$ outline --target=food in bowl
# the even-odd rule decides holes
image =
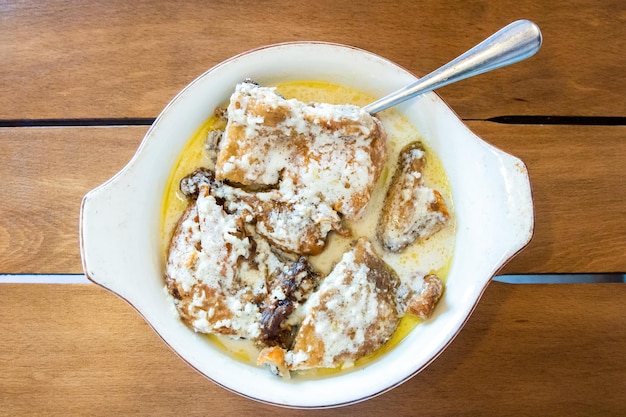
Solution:
[[[180,317],[193,331],[219,336],[225,345],[232,344],[224,339],[242,340],[258,350],[251,361],[268,366],[275,374],[288,378],[293,371],[351,367],[369,357],[390,341],[406,313],[427,320],[443,291],[442,272],[449,263],[455,241],[451,197],[443,169],[429,170],[438,173],[442,191],[433,188],[425,166],[438,165],[436,156],[424,146],[414,128],[392,111],[392,116],[371,116],[357,104],[330,104],[322,101],[308,102],[282,96],[277,90],[248,81],[236,85],[226,109],[219,108],[206,132],[204,162],[189,172],[177,168],[172,183],[183,173],[178,192],[188,202],[175,226],[166,226],[167,244],[166,287]],[[327,91],[341,88],[317,82],[318,92],[303,83],[290,83],[292,93],[315,92],[320,99],[334,98]],[[427,252],[440,254],[427,271],[415,260]],[[177,210],[170,207],[165,216],[176,220]],[[441,239],[429,241],[430,237],[447,228]],[[344,93],[363,94],[343,87]],[[165,200],[176,201],[170,194]]]

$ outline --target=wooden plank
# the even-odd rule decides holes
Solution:
[[[535,234],[531,244],[503,269],[501,273],[597,273],[626,271],[626,204],[626,188],[623,183],[626,176],[626,127],[534,126],[510,126],[487,122],[471,122],[469,127],[490,142],[521,158],[528,166],[533,188],[536,217]],[[115,128],[22,128],[0,129],[0,177],[5,180],[0,192],[0,273],[81,273],[78,239],[78,219],[80,202],[84,194],[116,173],[132,156],[146,131],[146,127],[119,127]]]
[[[612,272],[623,273],[626,269],[626,167],[626,127],[560,126],[506,126],[480,122],[470,122],[469,127],[485,140],[522,159],[528,167],[533,193],[535,213],[535,233],[530,245],[505,266],[502,273],[589,272]]]
[[[316,40],[342,43],[364,48],[394,61],[418,75],[423,75],[455,57],[501,27],[522,17],[536,21],[544,32],[544,46],[537,56],[528,61],[442,89],[441,94],[464,119],[480,119],[503,115],[553,115],[624,116],[626,85],[620,77],[626,67],[626,31],[624,2],[620,0],[580,0],[570,1],[508,0],[463,4],[430,0],[421,2],[388,0],[366,5],[347,0],[251,2],[191,1],[182,3],[165,1],[107,2],[49,0],[34,2],[4,2],[0,7],[0,84],[4,87],[0,99],[0,119],[131,117],[154,117],[179,90],[207,69],[234,55],[259,46],[287,41]]]
[[[520,286],[492,283],[465,327],[443,354],[421,373],[399,387],[379,397],[347,408],[319,411],[315,415],[421,415],[438,416],[461,415],[624,415],[626,411],[626,394],[622,388],[626,385],[626,318],[622,312],[626,299],[626,286],[618,284],[554,285],[530,285]],[[0,294],[0,337],[3,341],[0,357],[0,415],[179,415],[304,416],[311,412],[281,409],[246,400],[215,385],[190,368],[170,350],[130,306],[115,296],[93,285],[50,285],[2,284]]]
[[[130,160],[148,127],[124,127],[102,128],[32,128],[0,129],[0,177],[4,181],[0,190],[0,273],[82,273],[78,238],[80,205],[83,195],[110,178]]]

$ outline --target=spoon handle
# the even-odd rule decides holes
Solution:
[[[466,52],[438,69],[421,78],[415,82],[392,93],[364,107],[365,111],[374,114],[412,98],[418,95],[455,82],[495,69],[519,62],[534,55],[540,48],[542,41],[541,31],[535,23],[527,20],[518,20],[503,28]]]

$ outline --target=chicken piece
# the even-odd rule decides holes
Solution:
[[[422,171],[426,162],[424,149],[419,142],[413,142],[405,147],[400,153],[397,168],[391,183],[387,191],[385,202],[377,227],[377,236],[384,248],[392,252],[400,252],[417,240],[429,237],[441,229],[448,221],[450,217],[444,199],[439,192],[423,185]]]
[[[348,219],[358,219],[362,214],[383,167],[386,156],[386,135],[379,120],[355,105],[307,104],[294,100],[287,100],[276,94],[273,88],[261,87],[254,83],[246,82],[237,85],[228,105],[228,122],[220,144],[216,168],[216,178],[246,185],[277,185],[286,177],[293,183],[298,194],[306,199],[321,200]]]
[[[443,284],[439,277],[434,274],[429,274],[422,278],[418,276],[409,280],[411,287],[398,293],[402,294],[399,304],[406,306],[406,311],[424,320],[430,318],[435,308],[443,293]]]
[[[254,249],[250,238],[245,236],[240,219],[225,213],[205,187],[200,187],[198,200],[189,205],[176,228],[170,245],[166,267],[166,286],[174,299],[174,303],[182,320],[196,331],[255,339],[260,336],[260,328],[258,324],[261,314],[256,303],[265,297],[263,274],[249,274],[255,265],[247,261],[254,257]]]
[[[205,184],[210,186],[212,195],[225,201],[224,206],[231,212],[237,212],[250,223],[255,222],[257,233],[269,240],[273,245],[282,250],[303,255],[315,255],[321,253],[325,246],[328,233],[334,231],[344,236],[349,233],[343,226],[339,214],[322,201],[304,198],[295,194],[293,189],[287,190],[287,182],[278,190],[251,192],[216,181],[214,173],[206,169],[198,169],[181,181],[181,191],[192,198],[197,194],[198,184]]]
[[[304,318],[295,340],[294,347],[282,356],[273,351],[262,351],[259,362],[268,364],[272,358],[282,360],[273,364],[273,368],[297,370],[320,368],[332,368],[352,365],[355,361],[372,353],[382,346],[393,334],[399,322],[399,316],[396,301],[396,290],[399,284],[399,279],[374,251],[372,244],[365,238],[360,238],[352,249],[345,253],[333,270],[322,282],[319,289],[309,299],[303,307]]]
[[[249,339],[259,343],[271,340],[264,328],[263,315],[270,306],[266,305],[273,296],[280,298],[279,293],[285,293],[280,285],[293,285],[289,293],[289,299],[296,307],[308,297],[318,278],[305,261],[294,263],[276,254],[267,241],[246,224],[245,212],[228,213],[224,208],[222,199],[213,196],[206,176],[196,173],[181,183],[181,188],[189,195],[196,196],[196,200],[192,200],[175,229],[168,253],[166,268],[166,286],[174,300],[174,304],[182,320],[196,331]],[[274,318],[273,325],[281,326],[281,320],[290,318],[288,313],[278,318]]]
[[[234,192],[241,202],[249,206],[256,221],[256,231],[282,250],[302,255],[316,255],[322,252],[325,247],[328,234],[332,231],[345,235],[350,233],[343,227],[339,214],[322,201],[316,202],[308,199],[297,197],[288,200],[281,190],[271,190],[266,192],[248,193],[238,190]]]

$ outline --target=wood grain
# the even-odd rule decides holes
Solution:
[[[109,179],[130,160],[148,127],[95,128],[32,128],[0,129],[0,176],[2,183],[0,190],[0,273],[81,273],[78,237],[80,204],[84,194]]]
[[[597,273],[626,271],[626,204],[626,165],[626,127],[525,126],[519,127],[486,122],[471,122],[469,127],[493,144],[521,158],[528,166],[533,190],[535,209],[535,233],[530,245],[502,269],[502,273]],[[0,178],[6,179],[0,192],[0,273],[81,273],[78,239],[78,218],[81,199],[90,190],[110,178],[130,160],[147,129],[143,127],[116,127],[112,128],[22,128],[0,129],[0,172]]]
[[[492,283],[464,329],[438,359],[422,372],[396,389],[366,402],[345,408],[313,412],[281,409],[244,399],[215,385],[190,368],[171,351],[130,306],[115,296],[93,285],[3,285],[0,294],[0,334],[4,348],[0,350],[0,415],[182,415],[291,416],[320,415],[402,416],[499,415],[624,415],[626,408],[623,388],[626,384],[626,318],[622,312],[626,299],[626,286],[617,284],[556,285],[549,286],[513,285]]]
[[[527,166],[532,186],[535,214],[535,231],[531,244],[504,267],[504,273],[587,272],[612,272],[623,273],[626,269],[626,177],[626,127],[568,126],[504,126],[481,122],[469,122],[469,127],[488,142],[522,159]]]
[[[209,68],[234,55],[259,46],[287,41],[316,40],[342,43],[364,48],[394,61],[418,75],[423,75],[453,58],[505,25],[522,17],[538,22],[544,33],[544,45],[538,55],[525,62],[442,89],[441,94],[464,119],[481,119],[504,115],[551,115],[626,116],[626,85],[621,78],[626,62],[626,6],[622,0],[590,0],[558,1],[524,0],[476,1],[459,6],[458,2],[430,0],[420,2],[386,0],[366,4],[345,0],[255,2],[205,1],[172,2],[164,1],[107,2],[49,0],[37,2],[18,1],[0,2],[0,86],[0,119],[132,117],[154,117],[179,90]]]

